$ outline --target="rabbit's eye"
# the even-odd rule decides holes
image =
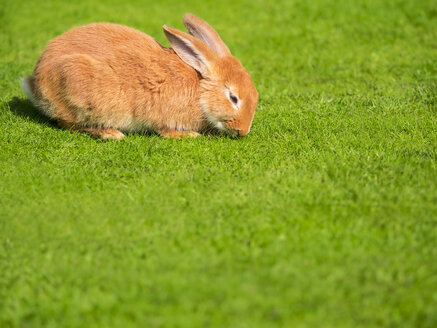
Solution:
[[[228,97],[230,101],[233,105],[235,109],[239,109],[240,105],[240,100],[237,95],[232,94],[230,90],[228,89],[226,92]]]
[[[229,97],[233,104],[237,105],[238,103],[238,98],[235,96],[231,94],[230,93]]]

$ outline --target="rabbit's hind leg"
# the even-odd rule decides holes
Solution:
[[[95,138],[103,140],[120,140],[124,138],[124,134],[118,130],[113,128],[94,128],[82,127],[74,123],[72,123],[62,120],[58,120],[59,127],[72,131],[84,132]]]

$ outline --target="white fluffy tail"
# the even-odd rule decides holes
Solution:
[[[36,106],[37,106],[37,103],[35,98],[33,92],[31,84],[31,77],[26,77],[28,78],[23,78],[20,80],[20,84],[22,89],[30,101]]]
[[[35,108],[39,110],[40,113],[48,117],[52,117],[51,113],[50,108],[47,104],[47,103],[42,100],[35,97],[34,88],[34,83],[33,78],[34,77],[30,76],[29,77],[23,78],[20,80],[20,84],[22,89],[28,98],[33,104]]]

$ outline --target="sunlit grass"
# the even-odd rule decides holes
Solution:
[[[205,1],[7,1],[0,8],[0,327],[435,327],[437,302],[437,186],[436,163],[437,129],[437,6],[434,1],[231,1],[227,2]],[[57,129],[51,122],[34,113],[19,87],[18,78],[30,74],[47,41],[71,27],[95,21],[112,21],[140,29],[168,46],[161,28],[165,24],[182,29],[183,13],[192,12],[208,20],[250,72],[261,96],[251,134],[238,140],[220,136],[206,136],[193,140],[167,140],[154,135],[130,135],[120,142],[100,142],[89,137]]]

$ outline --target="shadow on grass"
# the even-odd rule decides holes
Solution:
[[[8,103],[9,109],[10,107],[11,112],[18,116],[29,119],[35,122],[42,124],[49,125],[55,127],[56,125],[55,121],[54,121],[41,113],[39,111],[32,103],[29,99],[21,99],[17,97],[13,97]]]

